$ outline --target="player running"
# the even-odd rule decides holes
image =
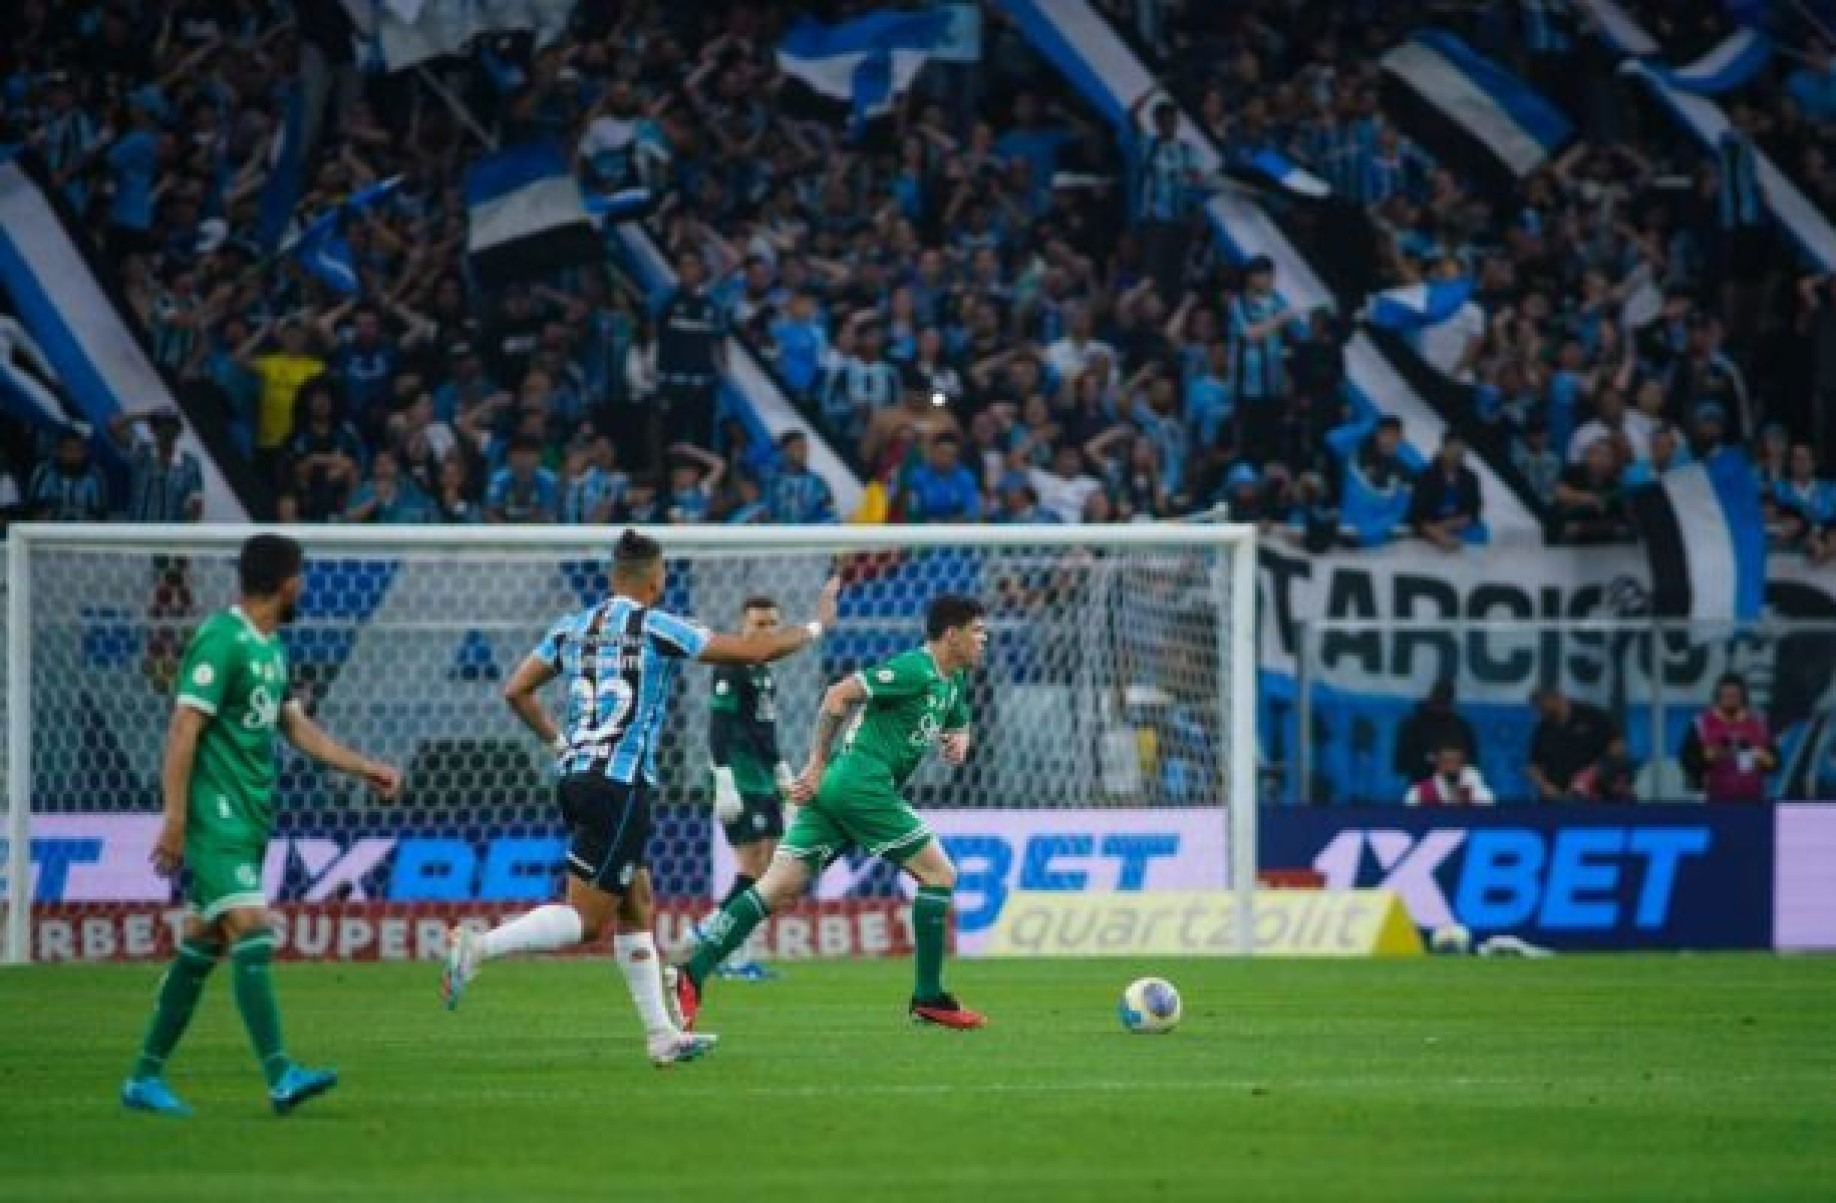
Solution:
[[[810,760],[791,788],[792,800],[804,802],[762,880],[725,905],[676,977],[677,999],[686,1022],[692,1026],[708,976],[771,913],[794,903],[823,868],[855,846],[900,865],[919,883],[912,909],[915,985],[909,1011],[915,1021],[960,1029],[983,1027],[986,1017],[961,1006],[942,986],[947,919],[957,873],[932,831],[899,793],[932,744],[938,744],[946,764],[961,765],[969,752],[968,670],[981,664],[989,634],[979,601],[947,593],[932,600],[926,614],[926,645],[836,683],[826,693],[814,727]],[[831,748],[845,726],[848,738],[831,764]]]
[[[726,666],[716,669],[710,699],[709,739],[714,793],[713,812],[736,856],[736,875],[721,905],[738,897],[765,874],[784,829],[783,795],[793,782],[788,766],[780,759],[777,736],[776,684],[770,668]],[[761,634],[777,630],[781,622],[779,604],[768,596],[753,596],[742,604],[741,634]],[[716,971],[723,977],[753,981],[768,980],[777,975],[755,961],[738,961],[737,954]]]
[[[700,625],[655,608],[667,581],[660,544],[628,529],[615,547],[609,599],[558,621],[504,687],[504,698],[523,723],[555,751],[561,778],[556,796],[570,835],[566,903],[542,906],[481,935],[462,925],[451,929],[441,991],[450,1010],[485,961],[517,953],[551,951],[597,940],[616,924],[615,955],[646,1031],[648,1056],[658,1067],[696,1059],[710,1050],[715,1038],[681,1031],[668,1013],[653,935],[650,886],[644,860],[651,827],[650,794],[656,785],[656,747],[677,669],[685,659],[730,666],[772,662],[812,645],[833,621],[840,581],[832,578],[823,588],[815,620],[806,625],[743,636],[713,634]],[[536,692],[557,676],[564,680],[567,698],[564,730],[551,719]]]
[[[275,632],[295,617],[303,590],[303,553],[297,541],[265,533],[246,540],[238,556],[239,605],[205,619],[183,658],[162,764],[163,820],[151,860],[162,877],[188,867],[191,905],[175,957],[163,977],[139,1057],[120,1093],[127,1108],[182,1117],[192,1112],[163,1079],[163,1069],[189,1024],[207,979],[227,946],[231,960],[234,998],[265,1076],[271,1107],[281,1115],[337,1085],[336,1071],[299,1066],[286,1053],[269,968],[276,948],[262,891],[261,872],[274,820],[276,730],[320,765],[358,777],[384,798],[393,798],[401,785],[397,771],[340,745],[307,716],[299,702],[288,698],[287,655]]]

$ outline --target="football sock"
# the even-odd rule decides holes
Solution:
[[[725,907],[754,886],[756,878],[743,873],[736,873],[734,880],[729,890],[721,901],[721,906]]]
[[[674,1031],[663,997],[661,966],[652,934],[647,932],[616,935],[614,942],[615,957],[647,1035],[653,1036]]]
[[[275,942],[273,933],[265,929],[247,934],[232,945],[231,952],[235,1001],[268,1084],[273,1088],[291,1063],[283,1050],[279,1010],[274,995],[271,971]]]
[[[583,937],[583,927],[578,913],[569,905],[550,903],[500,925],[483,936],[479,946],[486,960],[517,953],[550,951],[578,944]]]
[[[221,952],[221,945],[200,941],[182,941],[160,983],[140,1053],[130,1075],[136,1079],[159,1077],[167,1060],[182,1037],[192,1017],[206,982]]]
[[[729,902],[705,925],[703,942],[698,945],[685,968],[697,988],[732,951],[742,945],[750,934],[770,914],[766,904],[755,889],[749,888]]]
[[[915,950],[914,959],[915,980],[914,995],[919,1000],[931,999],[943,994],[942,973],[948,913],[951,906],[952,888],[926,885],[917,890],[912,909],[912,925]]]

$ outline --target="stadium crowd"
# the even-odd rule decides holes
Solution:
[[[981,64],[928,66],[895,116],[862,139],[791,107],[772,49],[794,5],[581,2],[567,38],[538,51],[526,36],[499,38],[427,78],[361,73],[336,0],[39,3],[26,3],[0,56],[5,143],[33,148],[105,253],[191,414],[221,415],[285,519],[346,522],[867,521],[1117,522],[1180,515],[1219,504],[1315,550],[1411,533],[1451,550],[1484,536],[1483,494],[1460,436],[1437,448],[1404,447],[1399,424],[1350,404],[1343,378],[1349,318],[1291,310],[1269,260],[1230,264],[1197,211],[1204,187],[1158,93],[1140,99],[1136,135],[1122,140],[1077,101],[994,6],[985,6]],[[1836,557],[1836,279],[1809,276],[1741,187],[1677,133],[1615,102],[1610,65],[1565,4],[1104,1],[1230,164],[1277,149],[1365,208],[1383,285],[1466,274],[1473,300],[1416,340],[1426,365],[1471,389],[1470,432],[1494,441],[1560,540],[1631,538],[1626,489],[1730,441],[1750,448],[1777,547]],[[663,198],[649,225],[682,279],[676,296],[644,297],[610,261],[487,292],[466,271],[462,174],[484,139],[563,141],[590,190],[651,186]],[[1429,15],[1447,21],[1565,105],[1583,134],[1570,151],[1508,194],[1404,135],[1385,107],[1377,56]],[[111,465],[100,432],[5,439],[0,512],[69,520],[194,518],[198,471],[170,441],[177,415],[139,413],[106,432],[127,455]],[[401,175],[397,191],[347,224],[361,289],[347,297],[258,243],[259,201],[289,87],[309,98],[305,220],[366,184]],[[1829,45],[1810,41],[1730,102],[1733,119],[1828,211],[1836,211],[1836,76]],[[861,514],[841,514],[800,436],[765,445],[744,423],[706,408],[723,330],[742,335],[825,439],[870,483]],[[1698,47],[1726,28],[1717,3],[1628,6],[1676,43]],[[1633,320],[1635,293],[1662,298]]]

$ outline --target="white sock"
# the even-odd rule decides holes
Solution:
[[[615,956],[647,1035],[651,1037],[675,1033],[663,997],[661,966],[652,934],[648,932],[617,934],[614,942]]]
[[[550,951],[569,947],[582,941],[583,929],[579,915],[570,905],[549,904],[506,922],[481,937],[481,951],[487,960],[518,953]]]

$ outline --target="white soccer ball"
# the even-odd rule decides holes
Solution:
[[[1434,953],[1442,955],[1464,955],[1470,952],[1472,947],[1472,937],[1468,928],[1458,923],[1450,923],[1435,928],[1430,937],[1430,947]]]
[[[1182,1002],[1178,991],[1169,981],[1155,977],[1145,977],[1132,982],[1125,990],[1118,1008],[1122,1024],[1129,1032],[1137,1034],[1159,1034],[1173,1031],[1182,1017]]]

